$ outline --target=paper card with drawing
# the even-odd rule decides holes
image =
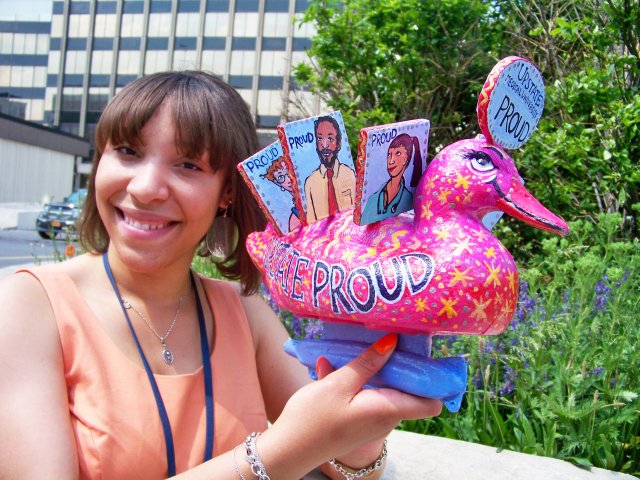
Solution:
[[[310,224],[352,207],[355,200],[355,170],[342,117],[339,111],[304,119],[277,126],[278,132],[285,160],[292,178],[294,200],[300,213],[300,220],[303,225]]]
[[[418,182],[426,168],[427,151],[430,125],[429,119],[413,120],[361,129],[358,148],[356,200],[354,214],[354,223],[365,225],[409,211],[413,209],[413,195]]]
[[[300,225],[298,210],[294,204],[292,180],[285,162],[280,142],[276,141],[239,164],[238,169],[249,187],[268,220],[280,235],[287,233]]]

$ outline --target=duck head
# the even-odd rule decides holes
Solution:
[[[418,224],[433,217],[445,216],[454,212],[465,212],[480,220],[489,212],[502,211],[535,227],[564,236],[569,235],[569,228],[565,221],[551,212],[527,191],[511,157],[504,149],[488,141],[482,135],[472,139],[468,139],[456,142],[442,149],[432,161],[417,188],[416,217]]]

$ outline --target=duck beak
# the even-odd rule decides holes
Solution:
[[[510,188],[506,194],[503,192],[495,179],[491,182],[496,190],[500,197],[496,205],[500,210],[533,226],[563,236],[567,236],[570,232],[569,227],[565,221],[551,212],[545,207],[532,195],[528,191],[517,178],[512,178]]]

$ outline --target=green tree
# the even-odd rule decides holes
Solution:
[[[594,219],[601,212],[621,212],[628,234],[633,236],[638,234],[637,210],[640,205],[640,55],[638,36],[640,32],[640,4],[624,0],[586,1],[547,0],[534,2],[509,0],[500,3],[511,45],[538,65],[547,79],[547,105],[539,129],[528,144],[516,156],[523,176],[541,201],[570,218],[587,217]]]
[[[357,138],[361,127],[416,118],[431,119],[432,145],[437,146],[468,136],[476,130],[475,113],[477,94],[496,59],[492,49],[493,38],[500,35],[500,30],[492,27],[487,3],[480,0],[454,0],[434,1],[412,0],[313,0],[302,21],[313,23],[317,32],[309,52],[311,62],[297,66],[295,76],[298,83],[317,93],[330,108],[342,111],[350,138]]]
[[[526,145],[512,154],[531,191],[549,208],[570,219],[589,217],[593,219],[601,212],[620,212],[629,236],[638,235],[640,207],[640,3],[627,0],[444,0],[313,0],[302,22],[313,22],[317,32],[309,52],[310,61],[295,68],[297,82],[321,96],[330,109],[342,110],[349,135],[353,140],[361,127],[421,117],[432,120],[431,156],[443,145],[477,134],[476,98],[491,68],[499,58],[516,54],[531,59],[542,71],[547,87],[545,113],[536,133]],[[510,248],[530,248],[542,234],[520,224],[507,221],[500,223]]]

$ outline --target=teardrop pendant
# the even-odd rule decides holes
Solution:
[[[174,357],[172,353],[168,348],[166,344],[167,343],[162,342],[162,348],[163,346],[162,355],[163,361],[168,365],[172,365],[174,361]]]

